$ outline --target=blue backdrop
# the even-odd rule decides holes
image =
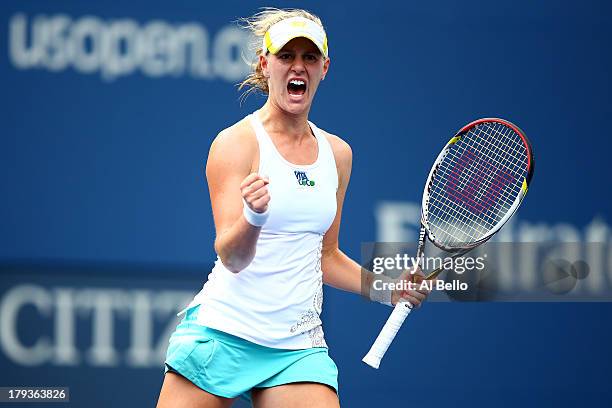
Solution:
[[[270,4],[223,1],[210,6],[197,1],[112,3],[7,1],[0,4],[0,69],[2,89],[0,100],[0,270],[0,386],[69,385],[73,406],[153,406],[162,380],[162,356],[175,311],[200,288],[214,259],[212,214],[203,170],[210,144],[217,132],[263,105],[264,97],[251,97],[241,105],[235,85],[247,71],[240,54],[247,38],[232,22]],[[311,121],[348,141],[354,150],[353,173],[343,217],[341,248],[359,260],[361,243],[371,241],[415,241],[422,184],[441,145],[462,125],[479,117],[498,116],[517,122],[533,142],[537,160],[533,186],[514,223],[505,231],[504,240],[519,242],[598,242],[603,248],[601,285],[612,283],[612,243],[608,221],[612,215],[608,157],[612,106],[612,7],[606,1],[439,1],[424,4],[412,1],[359,4],[352,2],[278,2],[279,7],[306,7],[321,16],[329,36],[331,68],[311,111]],[[430,303],[411,317],[380,370],[371,370],[360,361],[390,310],[329,288],[325,294],[324,325],[332,356],[339,366],[341,403],[348,408],[396,403],[400,406],[609,406],[612,400],[609,369],[611,362],[610,303]]]

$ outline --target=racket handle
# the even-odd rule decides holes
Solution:
[[[397,303],[394,309],[366,356],[361,360],[373,368],[378,369],[381,361],[386,352],[406,318],[412,310],[412,306],[408,301],[401,301]]]

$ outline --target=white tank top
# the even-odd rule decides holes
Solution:
[[[256,246],[256,254],[250,265],[236,274],[228,270],[218,258],[203,288],[189,306],[202,305],[198,318],[198,323],[242,338],[263,346],[287,349],[301,349],[315,347],[326,347],[320,316],[323,301],[321,259],[322,239],[335,217],[337,208],[336,195],[338,176],[332,149],[325,135],[313,124],[309,123],[318,145],[317,161],[309,165],[295,165],[284,159],[274,145],[255,112],[249,118],[257,137],[260,155],[259,174],[269,176],[270,212],[268,220],[261,230]]]

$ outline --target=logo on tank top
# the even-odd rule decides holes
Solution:
[[[301,186],[313,187],[315,185],[315,181],[314,180],[310,180],[304,171],[299,171],[295,170],[294,173],[298,183]]]

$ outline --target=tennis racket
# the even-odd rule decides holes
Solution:
[[[522,130],[508,121],[496,118],[485,118],[474,121],[460,129],[439,154],[429,174],[423,193],[421,213],[421,224],[416,258],[422,268],[426,237],[436,246],[455,257],[460,256],[491,238],[510,218],[520,205],[527,192],[534,170],[534,160],[531,145]],[[404,321],[414,307],[410,303],[402,299],[396,306],[363,361],[374,368],[378,368],[383,357]],[[444,269],[439,267],[423,279],[433,279]]]

